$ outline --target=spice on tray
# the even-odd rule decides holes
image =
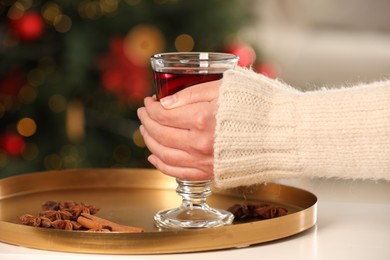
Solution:
[[[260,204],[254,203],[252,204],[236,204],[232,206],[228,209],[234,216],[236,221],[237,220],[241,220],[260,219],[269,219],[287,215],[288,211],[286,208],[278,206],[267,204]]]
[[[118,232],[143,232],[142,228],[126,226],[115,223],[105,219],[94,216],[99,210],[99,209],[92,205],[87,205],[83,203],[79,203],[72,201],[57,202],[53,201],[47,201],[41,206],[42,210],[36,217],[30,214],[26,214],[19,217],[22,224],[37,227],[51,228],[67,230],[82,230],[86,231],[109,232],[113,231]]]
[[[114,231],[133,232],[143,232],[142,228],[126,226],[115,223],[105,219],[101,218],[88,214],[83,213],[79,216],[77,221],[83,226],[90,229],[95,230],[107,230]]]

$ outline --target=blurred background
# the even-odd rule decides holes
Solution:
[[[136,113],[144,98],[154,92],[149,62],[149,57],[154,53],[172,51],[213,51],[234,53],[240,56],[240,65],[249,67],[272,78],[278,78],[298,88],[307,89],[381,79],[390,76],[390,2],[383,0],[366,1],[362,0],[321,0],[317,1],[301,0],[207,0],[195,1],[173,0],[22,0],[16,1],[0,0],[0,178],[28,172],[76,168],[125,167],[151,167],[146,159],[149,153],[138,130],[139,124]]]
[[[307,89],[316,88],[322,86],[331,87],[383,79],[390,76],[390,1],[386,0],[295,0],[261,0],[254,3],[257,16],[256,24],[246,29],[246,38],[255,43],[272,63],[278,72],[278,76],[288,83],[298,88]]]

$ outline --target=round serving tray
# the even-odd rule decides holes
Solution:
[[[288,215],[272,219],[238,223],[226,226],[204,229],[176,230],[160,230],[155,227],[153,217],[158,210],[179,206],[181,198],[175,192],[176,184],[175,180],[155,170],[145,169],[88,169],[86,170],[69,170],[34,173],[2,179],[0,181],[0,241],[16,245],[47,250],[70,252],[104,254],[153,254],[191,252],[249,246],[290,236],[308,229],[316,223],[317,198],[311,192],[291,187],[272,183],[250,187],[227,190],[217,190],[207,199],[210,206],[226,209],[237,203],[265,202],[286,207],[289,211]],[[94,205],[101,210],[95,215],[120,224],[141,227],[146,231],[142,233],[121,233],[117,232],[105,233],[78,231],[70,231],[32,227],[20,224],[18,217],[24,214],[37,215],[43,202],[48,200],[61,201],[70,200]]]

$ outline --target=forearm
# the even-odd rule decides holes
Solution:
[[[329,177],[360,179],[390,179],[390,81],[385,82],[376,82],[369,85],[362,85],[349,88],[331,90],[307,92],[298,100],[296,113],[299,117],[297,121],[297,136],[299,137],[298,148],[304,176]]]
[[[240,69],[225,74],[220,93],[214,149],[214,172],[216,185],[225,188],[270,181],[276,178],[307,176],[316,177],[361,178],[390,178],[390,167],[388,157],[390,153],[390,83],[381,83],[374,86],[356,87],[352,90],[326,90],[303,93],[289,87],[282,83],[268,79],[251,72]]]

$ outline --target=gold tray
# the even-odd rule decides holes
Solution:
[[[316,196],[304,190],[272,183],[254,187],[220,191],[214,189],[214,194],[207,199],[210,206],[226,209],[235,203],[266,202],[287,207],[290,213],[285,216],[267,220],[261,220],[206,229],[174,230],[159,231],[154,225],[153,215],[159,210],[178,206],[182,198],[175,193],[176,183],[174,178],[168,177],[155,170],[143,169],[90,169],[86,170],[70,170],[35,173],[0,179],[0,242],[40,249],[69,252],[105,254],[153,254],[191,252],[248,246],[287,237],[301,232],[315,225],[317,201]],[[96,215],[121,224],[145,228],[144,233],[100,233],[80,231],[68,231],[33,227],[20,224],[18,217],[24,214],[37,215],[43,202],[48,200],[61,201],[70,200],[92,204],[101,209]]]

